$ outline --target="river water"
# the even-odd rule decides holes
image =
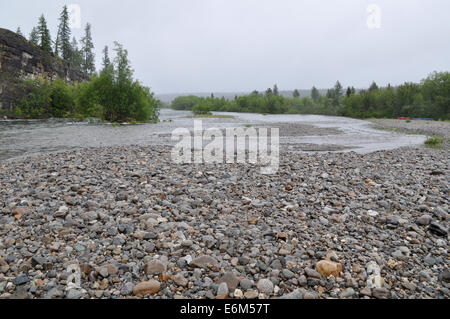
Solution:
[[[152,145],[171,144],[171,132],[177,128],[184,127],[192,130],[194,121],[190,116],[191,112],[162,109],[160,118],[161,122],[157,124],[131,125],[116,127],[109,124],[92,124],[87,122],[73,122],[69,120],[52,119],[46,120],[0,120],[0,161],[37,154],[61,151],[85,147],[133,145]],[[338,147],[342,151],[353,151],[361,153],[392,149],[400,147],[421,144],[425,141],[426,137],[419,135],[409,135],[374,129],[370,122],[342,117],[337,117],[310,115],[267,115],[240,113],[215,113],[234,116],[233,118],[202,119],[203,129],[211,128],[244,127],[248,125],[267,127],[288,127],[287,131],[280,128],[280,139],[281,145],[330,145]]]

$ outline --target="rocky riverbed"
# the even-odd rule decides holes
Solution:
[[[221,164],[213,165],[179,165],[171,162],[169,146],[120,146],[72,150],[50,155],[41,155],[0,163],[0,298],[292,298],[450,298],[450,278],[448,249],[449,185],[449,151],[417,147],[367,153],[324,153],[308,154],[283,151],[280,157],[280,169],[277,175],[260,175],[260,168],[254,165]]]
[[[443,147],[448,149],[450,146],[450,121],[412,121],[408,122],[404,120],[388,119],[375,119],[370,121],[375,124],[375,127],[389,130],[393,130],[399,132],[411,134],[420,134],[431,137],[437,136],[443,139]]]

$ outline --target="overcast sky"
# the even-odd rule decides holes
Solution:
[[[405,81],[419,81],[433,71],[450,71],[450,1],[446,0],[194,0],[75,0],[71,1],[53,0],[0,0],[0,27],[16,30],[19,25],[27,36],[43,12],[55,37],[59,14],[64,4],[78,4],[81,9],[81,23],[91,22],[98,66],[101,62],[101,50],[106,45],[112,46],[114,40],[122,43],[128,51],[136,77],[158,93],[250,91],[254,89],[263,90],[277,82],[280,89],[309,89],[314,85],[320,88],[329,88],[339,79],[344,86],[366,87],[374,80],[380,85],[401,83]],[[366,11],[372,2],[381,9],[380,28],[373,28],[376,23],[376,11]],[[79,39],[82,34],[81,29],[74,29],[73,34]]]

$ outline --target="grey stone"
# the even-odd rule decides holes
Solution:
[[[289,279],[293,278],[296,275],[293,272],[287,269],[283,269],[282,272],[284,278]]]
[[[304,295],[304,293],[299,289],[297,289],[293,291],[280,297],[279,299],[287,299],[291,300],[298,299],[303,299]]]
[[[316,270],[309,268],[305,268],[305,272],[308,277],[315,278],[321,278],[321,276]]]
[[[419,225],[426,226],[430,224],[432,220],[432,217],[429,215],[423,215],[418,218],[417,217],[416,223]]]
[[[268,279],[260,279],[257,284],[257,287],[258,291],[263,293],[267,294],[267,295],[272,293],[274,289],[274,284]]]
[[[76,289],[71,289],[67,292],[66,297],[69,299],[80,299],[84,294],[84,293]]]
[[[352,297],[355,293],[355,292],[353,288],[348,288],[344,290],[340,295],[341,298],[347,298]]]
[[[193,259],[191,263],[189,264],[193,267],[202,268],[208,265],[210,265],[217,266],[218,264],[217,260],[210,256],[204,255],[197,258]]]
[[[253,281],[250,280],[246,278],[240,280],[239,284],[242,289],[247,290],[251,289],[254,285]]]
[[[381,287],[382,288],[377,287],[372,290],[372,296],[378,299],[385,299],[389,297],[390,295],[390,293],[388,289]]]
[[[158,260],[150,260],[145,266],[144,270],[147,275],[151,275],[164,273],[166,270],[167,269],[165,264]]]
[[[223,282],[218,286],[217,295],[219,296],[224,295],[228,295],[229,291],[228,287],[226,283],[227,282]]]
[[[126,282],[120,292],[122,296],[128,296],[132,295],[133,291],[133,287],[134,287],[133,283],[129,282]]]
[[[14,285],[18,286],[21,285],[28,283],[30,281],[28,277],[24,274],[19,274],[13,281]]]

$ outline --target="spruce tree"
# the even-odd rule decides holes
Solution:
[[[55,41],[54,44],[54,52],[55,56],[58,56],[59,58],[59,32],[57,32],[57,36]]]
[[[127,84],[131,82],[133,78],[133,70],[131,67],[130,62],[128,58],[128,51],[119,43],[115,41],[115,47],[114,51],[116,52],[115,63],[116,74],[117,82],[119,86]]]
[[[273,90],[273,95],[278,96],[279,94],[278,86],[275,84]]]
[[[50,31],[49,30],[47,26],[47,23],[45,18],[44,15],[41,15],[38,26],[37,30],[39,41],[39,45],[41,49],[47,52],[52,52]]]
[[[332,104],[334,107],[338,107],[340,104],[340,100],[343,94],[343,88],[340,82],[338,81],[337,81],[334,87],[335,88],[331,90],[331,94],[334,96],[330,97],[333,99]]]
[[[32,31],[31,32],[29,37],[29,41],[36,45],[39,45],[39,40],[38,31],[36,27],[33,27]]]
[[[299,98],[300,97],[300,93],[298,89],[295,89],[293,93],[293,97],[295,98]]]
[[[59,55],[60,52],[62,59],[69,60],[72,54],[71,51],[71,46],[70,39],[71,33],[69,25],[69,15],[68,11],[67,6],[64,6],[59,19],[60,23],[58,28],[57,39],[55,45],[55,55]]]
[[[312,90],[311,91],[311,97],[313,100],[313,101],[317,103],[320,96],[320,94],[316,87],[313,86]]]
[[[334,99],[335,97],[335,92],[337,92],[333,89],[328,89],[326,95],[327,98],[330,99]]]
[[[105,46],[103,50],[103,59],[102,63],[103,67],[103,70],[105,70],[111,65],[111,61],[109,57],[109,50],[108,46]]]
[[[369,88],[369,92],[375,91],[379,90],[379,89],[378,85],[374,82],[372,82],[371,86]]]
[[[352,93],[352,89],[349,87],[348,87],[346,92],[346,96],[349,97],[350,97]]]
[[[82,39],[81,41],[82,45],[82,52],[83,58],[82,65],[82,69],[85,73],[90,74],[94,73],[95,71],[95,56],[93,51],[94,47],[94,45],[92,41],[91,29],[91,25],[88,23],[85,28],[85,35]]]
[[[334,87],[335,96],[336,98],[340,98],[342,96],[343,92],[341,83],[338,81],[337,81]]]
[[[75,37],[73,37],[71,44],[71,51],[70,49],[71,54],[69,60],[75,67],[80,69],[82,68],[83,56],[81,50],[79,50],[78,45],[78,43]]]

